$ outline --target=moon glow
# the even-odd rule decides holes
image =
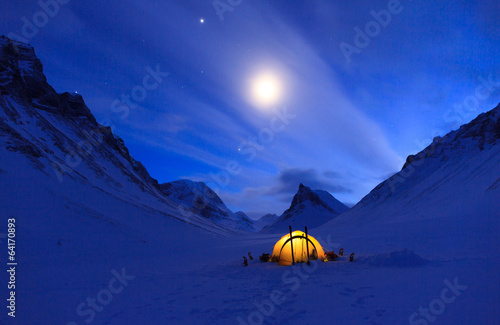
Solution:
[[[252,103],[260,108],[268,108],[278,103],[282,96],[282,84],[278,77],[271,73],[266,72],[258,75],[251,80],[251,95],[250,95]]]

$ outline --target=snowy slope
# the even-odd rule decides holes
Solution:
[[[236,214],[229,210],[216,193],[203,182],[195,182],[188,180],[180,180],[159,185],[160,191],[175,202],[196,214],[198,214],[214,222],[225,227],[237,230],[255,231],[252,221],[245,214]]]
[[[500,269],[500,164],[500,104],[495,109],[480,115],[476,119],[441,138],[435,138],[431,145],[415,156],[410,156],[402,170],[376,187],[355,206],[345,213],[313,231],[335,243],[332,248],[346,247],[360,255],[377,255],[407,249],[432,262],[426,266],[411,272],[402,272],[393,280],[387,279],[384,290],[399,292],[400,301],[394,301],[392,305],[408,310],[405,318],[398,321],[413,324],[431,324],[431,321],[420,315],[414,317],[411,323],[410,317],[420,306],[429,308],[429,304],[440,297],[440,291],[447,287],[443,281],[455,279],[467,288],[452,304],[445,303],[445,312],[431,314],[429,318],[440,324],[471,323],[497,324],[500,314],[500,280],[498,276]],[[375,292],[371,292],[375,306],[388,299]],[[412,299],[400,290],[405,285],[411,288]],[[415,300],[412,311],[408,302]],[[404,279],[418,283],[401,283]]]
[[[254,221],[255,228],[259,230],[273,222],[278,218],[278,215],[274,214],[267,214]]]
[[[375,239],[370,247],[363,247],[363,250],[378,251],[404,247],[435,255],[452,254],[464,257],[473,255],[490,256],[491,253],[498,254],[498,241],[500,213],[500,147],[500,105],[494,109],[480,115],[476,119],[441,138],[435,138],[431,145],[415,156],[409,156],[402,170],[376,187],[356,205],[347,212],[321,227],[322,231],[332,233],[335,229],[354,230],[361,234],[350,237],[349,242],[355,244],[360,236],[382,236],[385,240],[378,243]],[[338,242],[343,242],[347,240],[343,234],[339,234]]]
[[[477,221],[481,218],[480,210],[487,216],[497,215],[498,200],[493,199],[500,189],[500,158],[499,154],[500,122],[500,105],[494,109],[480,115],[476,119],[443,137],[438,137],[425,149],[416,155],[409,156],[401,171],[380,184],[345,214],[324,226],[353,225],[357,226],[385,222],[393,224],[418,220],[433,220],[435,216],[450,215],[463,215],[474,214]]]
[[[234,214],[239,216],[243,218],[248,218],[249,220],[249,217],[242,211],[236,211],[238,212],[234,212]]]
[[[59,94],[47,83],[41,62],[36,58],[34,51],[29,45],[12,41],[6,38],[0,38],[0,131],[2,146],[6,151],[1,157],[21,159],[28,159],[40,175],[55,177],[61,185],[70,180],[93,186],[97,192],[112,195],[131,203],[145,205],[147,210],[151,206],[182,220],[189,219],[189,223],[225,233],[224,229],[201,216],[171,200],[161,192],[158,182],[152,178],[142,164],[132,157],[122,139],[112,133],[110,128],[98,124],[80,95],[67,93]],[[1,162],[6,172],[18,163],[14,160],[9,164],[5,158]]]
[[[282,215],[270,224],[264,227],[262,231],[266,233],[282,233],[288,230],[289,224],[294,229],[304,229],[305,225],[310,228],[319,226],[331,220],[349,209],[349,208],[336,199],[326,191],[320,190],[312,190],[308,187],[300,183],[298,191],[293,198],[290,208],[285,211]]]
[[[327,206],[331,208],[335,213],[340,214],[341,214],[348,210],[349,208],[330,194],[329,192],[321,190],[314,190],[315,193],[318,194],[319,198],[324,202],[325,202]]]
[[[99,281],[108,281],[112,269],[120,270],[124,267],[131,271],[137,265],[149,263],[148,272],[154,272],[158,267],[164,272],[176,272],[176,265],[171,263],[171,257],[178,256],[181,242],[183,252],[210,253],[206,243],[220,241],[219,237],[235,233],[185,208],[163,195],[156,182],[141,164],[130,155],[122,140],[105,127],[98,124],[80,95],[66,93],[57,94],[47,82],[41,64],[30,46],[0,37],[0,200],[2,207],[0,218],[0,245],[6,245],[7,219],[16,218],[17,255],[19,259],[17,324],[65,324],[73,319],[82,319],[75,311],[76,306],[103,283]],[[0,324],[13,321],[4,313],[0,313]],[[0,283],[8,283],[7,272],[1,272]],[[0,260],[6,262],[7,248],[1,250]],[[183,265],[193,265],[193,259],[185,258]]]

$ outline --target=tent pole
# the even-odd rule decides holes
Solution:
[[[309,242],[308,237],[307,226],[305,226],[306,243],[307,255],[307,265],[310,265],[310,259],[308,245],[308,240]]]
[[[295,265],[294,259],[293,246],[292,230],[291,225],[289,226],[290,236],[291,251],[292,257],[292,264]]]

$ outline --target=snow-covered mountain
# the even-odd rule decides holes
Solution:
[[[254,221],[255,228],[259,230],[270,224],[275,221],[278,217],[278,215],[274,214],[267,214]]]
[[[215,211],[211,218],[199,215],[189,205],[187,209],[165,195],[157,181],[151,177],[144,166],[132,156],[121,138],[114,134],[111,129],[98,123],[79,94],[67,93],[59,94],[49,85],[43,72],[43,66],[29,45],[0,36],[0,157],[0,173],[4,188],[17,185],[7,183],[7,178],[16,183],[16,177],[26,177],[31,180],[26,183],[40,184],[37,191],[51,193],[70,209],[80,209],[92,211],[113,223],[122,222],[112,218],[103,203],[112,198],[135,206],[142,211],[154,211],[203,228],[220,233],[228,233],[225,228],[211,221],[216,218]],[[30,187],[26,186],[18,190],[17,198],[33,196]],[[95,198],[99,203],[91,202],[90,197]],[[10,201],[15,206],[15,202],[7,198],[4,202]],[[71,195],[78,192],[88,194]]]
[[[243,211],[236,211],[238,212],[234,212],[234,214],[240,216],[240,217],[250,219]]]
[[[255,229],[251,220],[243,213],[234,213],[226,207],[224,203],[216,193],[203,182],[195,182],[188,180],[180,180],[161,184],[159,187],[161,192],[178,204],[188,209],[194,213],[202,216],[218,224],[228,228],[240,230],[254,231]]]
[[[377,186],[350,210],[320,228],[328,234],[336,233],[335,229],[343,229],[343,233],[338,235],[337,242],[362,243],[357,235],[352,235],[346,228],[353,229],[365,239],[374,236],[383,236],[384,240],[379,243],[384,246],[374,245],[363,249],[385,251],[390,247],[407,248],[439,255],[446,253],[463,256],[489,253],[493,247],[500,248],[498,237],[500,230],[500,145],[500,104],[492,110],[481,114],[471,122],[441,137],[436,137],[430,145],[418,154],[409,156],[402,170]]]
[[[293,229],[304,229],[305,225],[310,228],[319,226],[327,222],[350,209],[327,192],[322,190],[312,190],[308,187],[300,183],[298,191],[294,196],[290,207],[278,218],[270,224],[264,227],[262,231],[267,233],[274,232],[282,233],[287,231],[290,224]]]

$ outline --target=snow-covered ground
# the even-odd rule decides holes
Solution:
[[[357,260],[350,264],[345,256],[341,261],[288,267],[258,261],[258,254],[271,251],[274,244],[283,234],[258,234],[235,237],[221,237],[156,211],[108,194],[95,195],[95,188],[70,179],[60,184],[52,175],[41,176],[28,160],[1,152],[1,157],[15,157],[15,166],[2,159],[2,170],[6,164],[12,168],[0,174],[0,183],[11,191],[2,191],[2,202],[10,202],[4,208],[2,224],[9,217],[16,216],[18,241],[18,308],[15,322],[1,314],[2,323],[29,324],[261,324],[406,324],[496,324],[500,311],[498,190],[483,191],[498,178],[499,153],[496,145],[494,150],[475,152],[473,157],[462,157],[469,165],[457,162],[461,169],[444,168],[427,182],[438,184],[435,189],[420,191],[418,185],[413,185],[406,200],[396,200],[375,207],[357,208],[310,232],[329,250],[345,249],[346,255],[355,251]],[[242,258],[250,251],[255,258],[248,267],[241,266]],[[116,272],[126,274],[110,285]],[[469,198],[467,202],[456,199],[458,195]],[[386,254],[405,249],[409,252]],[[1,250],[1,258],[5,261],[5,250]],[[3,273],[1,283],[8,281]],[[421,197],[417,201],[411,191]]]

